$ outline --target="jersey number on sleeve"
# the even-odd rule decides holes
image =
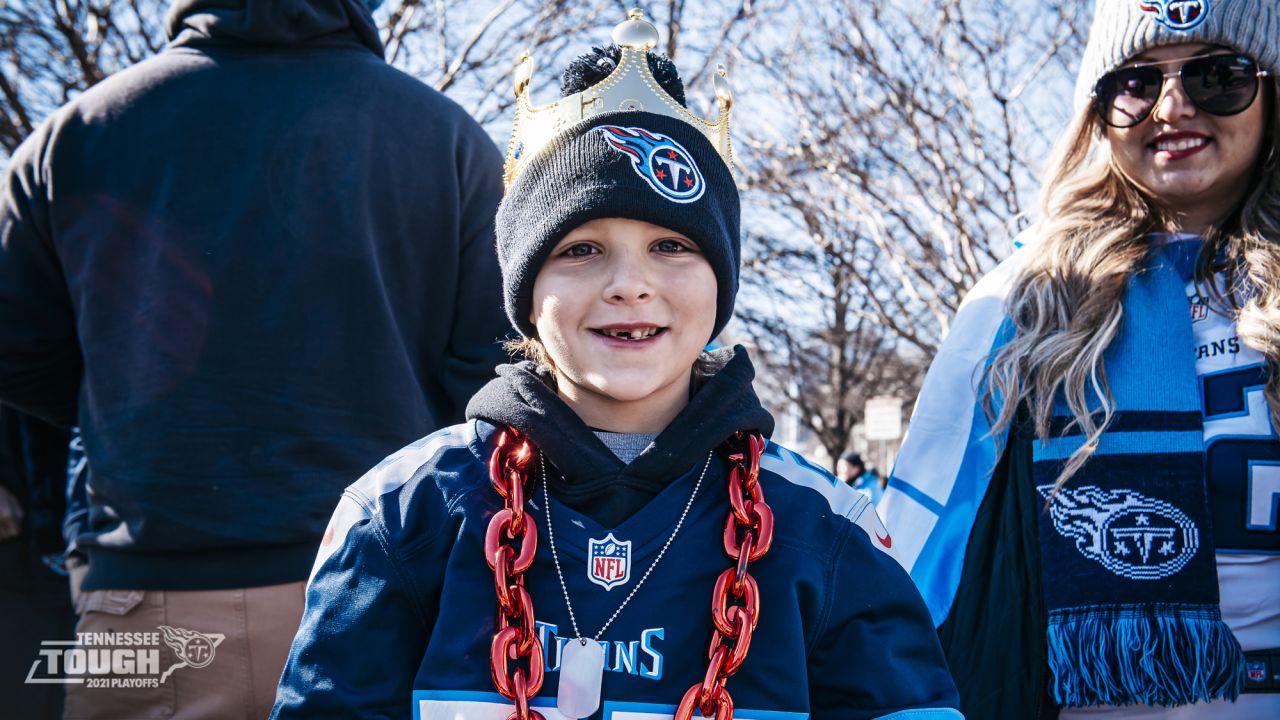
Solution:
[[[1250,434],[1233,434],[1217,437],[1210,441],[1206,451],[1206,468],[1213,518],[1214,541],[1219,551],[1259,553],[1280,553],[1278,514],[1280,507],[1280,441],[1271,430],[1267,409],[1265,403],[1253,412],[1261,417],[1250,419]],[[1250,410],[1248,402],[1250,393],[1260,393],[1266,381],[1266,366],[1255,366],[1203,376],[1204,420],[1208,423],[1220,419],[1248,417]]]

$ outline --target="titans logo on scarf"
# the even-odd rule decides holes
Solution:
[[[702,196],[705,186],[700,170],[687,150],[670,136],[636,127],[604,125],[596,128],[612,148],[630,157],[633,168],[654,190],[668,199],[680,203],[693,202]]]
[[[1160,579],[1178,573],[1195,554],[1199,546],[1199,529],[1180,509],[1167,502],[1147,497],[1131,490],[1106,491],[1093,485],[1076,488],[1063,488],[1051,496],[1050,513],[1054,527],[1061,535],[1075,540],[1077,549],[1085,556],[1100,563],[1113,573],[1132,580]],[[1053,485],[1037,488],[1043,496],[1050,497]]]
[[[1194,29],[1205,21],[1210,13],[1210,0],[1141,0],[1140,6],[1141,10],[1155,15],[1157,22],[1172,30],[1185,32]]]

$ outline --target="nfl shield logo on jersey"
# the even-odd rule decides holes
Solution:
[[[619,541],[610,532],[604,539],[589,539],[588,558],[588,577],[590,581],[608,590],[627,583],[630,578],[632,555],[632,541]]]

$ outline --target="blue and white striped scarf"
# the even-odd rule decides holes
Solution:
[[[1192,348],[1189,306],[1175,259],[1157,252],[1145,271],[1135,275],[1125,293],[1122,331],[1103,356],[1117,413],[1084,467],[1057,493],[1051,491],[1064,461],[1084,442],[1064,402],[1055,411],[1052,436],[1033,444],[1033,475],[1049,509],[1039,517],[1042,574],[1048,619],[1047,642],[1052,696],[1062,706],[1146,704],[1175,705],[1238,695],[1243,677],[1243,654],[1221,617],[1203,461],[1203,423]],[[1021,250],[980,281],[962,304],[948,337],[928,373],[880,510],[894,538],[892,553],[913,576],[938,626],[946,619],[960,581],[965,546],[1006,437],[993,435],[981,402],[981,374],[993,352],[1012,336],[1004,304],[1026,250]]]

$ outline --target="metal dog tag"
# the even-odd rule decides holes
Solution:
[[[574,719],[587,718],[599,708],[605,657],[604,647],[594,640],[578,638],[566,643],[562,653],[557,700],[557,710],[566,717]]]

